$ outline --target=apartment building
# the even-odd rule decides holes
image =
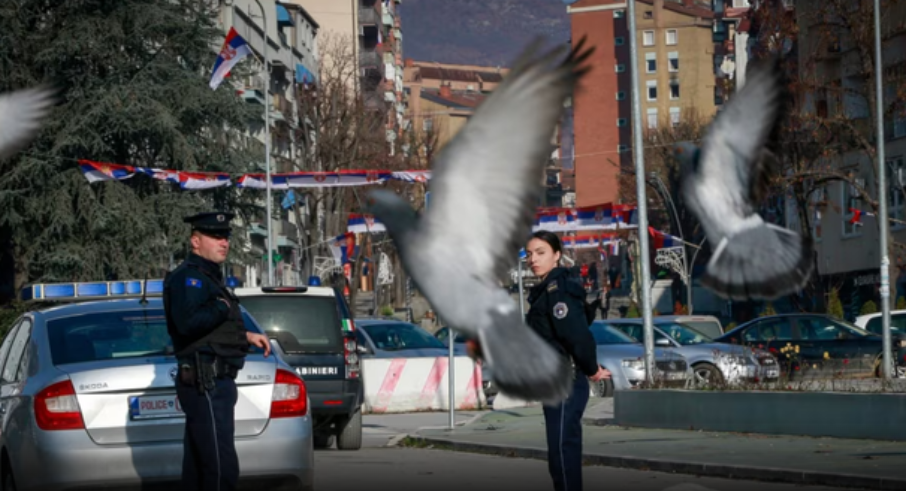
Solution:
[[[867,300],[879,301],[881,249],[877,218],[865,215],[873,210],[859,191],[863,188],[872,200],[887,197],[891,237],[897,242],[906,244],[906,200],[904,196],[906,172],[906,107],[899,96],[906,87],[904,72],[906,65],[906,37],[900,27],[906,18],[906,5],[898,4],[884,9],[882,15],[884,108],[885,129],[880,139],[885,149],[885,174],[889,189],[879,192],[877,178],[877,162],[864,151],[856,150],[851,138],[841,132],[815,132],[816,138],[828,147],[850,149],[821,163],[852,177],[857,185],[841,181],[827,182],[812,195],[806,212],[816,240],[817,272],[823,278],[825,285],[838,288],[847,318],[854,318]],[[806,112],[817,120],[843,119],[859,135],[869,141],[875,141],[876,125],[867,94],[873,92],[875,81],[874,69],[865,76],[863,55],[857,37],[847,30],[829,26],[829,22],[850,12],[836,12],[830,3],[813,0],[795,1],[795,13],[798,29],[797,46],[799,77],[816,89],[799,95]],[[891,303],[906,295],[906,257],[898,247],[889,248]],[[786,224],[797,230],[802,222],[795,201],[788,194],[784,203]],[[874,42],[872,36],[866,45],[871,57],[867,66],[873,66]],[[854,27],[859,26],[872,16],[853,15]]]
[[[296,84],[313,84],[317,82],[318,62],[317,39],[319,24],[302,6],[267,0],[260,0],[264,13],[255,0],[235,0],[228,2],[220,0],[219,23],[225,36],[232,27],[249,43],[254,55],[241,61],[252,66],[255,74],[244,80],[226,79],[248,103],[262,106],[260,121],[251,122],[244,136],[244,143],[253,149],[261,159],[253,163],[252,172],[266,172],[264,104],[269,105],[270,160],[272,173],[295,171],[293,162],[300,149],[293,137],[293,131],[297,126],[297,113],[294,95]],[[299,228],[294,216],[276,203],[272,209],[272,226],[275,256],[281,258],[274,265],[274,279],[276,284],[297,284],[300,280],[300,271],[298,262]],[[261,216],[258,221],[249,224],[249,247],[253,257],[262,258],[250,264],[232,266],[231,274],[246,286],[258,286],[267,281],[267,229],[266,216]],[[212,48],[212,60],[217,56],[222,44],[222,38]],[[265,87],[263,63],[267,63],[270,85]],[[272,198],[279,204],[286,193],[275,191]],[[261,191],[261,206],[265,206],[265,193]],[[268,47],[267,60],[264,55],[265,41]]]
[[[687,118],[712,118],[718,108],[715,99],[714,15],[710,3],[692,0],[636,0],[638,60],[629,60],[627,5],[624,0],[580,0],[567,7],[571,20],[572,38],[574,42],[585,36],[597,48],[592,58],[593,68],[582,84],[588,89],[578,92],[573,103],[573,161],[576,184],[576,206],[585,206],[620,201],[619,178],[622,169],[632,168],[631,80],[630,63],[636,63],[639,73],[643,128],[654,129],[667,125],[675,125]]]

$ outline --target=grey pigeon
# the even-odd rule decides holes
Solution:
[[[768,175],[772,170],[771,136],[778,132],[787,94],[776,59],[751,66],[745,84],[730,100],[709,127],[700,149],[687,141],[673,147],[681,168],[681,191],[686,204],[700,222],[712,249],[712,254],[701,280],[703,284],[721,297],[737,300],[772,300],[801,290],[811,276],[814,266],[812,240],[793,231],[764,221],[755,208],[762,195]]]
[[[595,49],[582,50],[583,38],[563,62],[564,46],[540,54],[541,41],[536,39],[516,61],[510,72],[433,162],[430,208],[420,217],[408,203],[389,190],[376,190],[369,194],[370,209],[386,227],[398,249],[403,266],[442,320],[454,329],[479,342],[482,358],[493,368],[492,379],[503,393],[526,400],[555,403],[568,397],[574,376],[569,360],[524,324],[519,308],[499,282],[515,265],[518,251],[529,237],[536,207],[543,190],[544,170],[552,149],[550,143],[566,101],[572,95],[577,82],[589,69],[580,66]]]
[[[0,95],[0,160],[8,158],[26,146],[36,135],[41,126],[41,122],[47,115],[55,102],[52,89],[40,87],[21,90]]]

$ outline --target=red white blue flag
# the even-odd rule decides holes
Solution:
[[[356,214],[350,214],[348,218],[347,227],[347,232],[352,233],[373,233],[386,231],[384,224],[376,220],[372,215]]]
[[[122,180],[130,178],[134,176],[136,171],[134,167],[125,165],[117,164],[95,162],[87,160],[79,160],[80,169],[85,177],[90,183],[102,181],[117,180]]]
[[[231,27],[226,37],[224,44],[214,65],[210,83],[211,89],[216,89],[234,66],[244,57],[252,53],[248,43]]]

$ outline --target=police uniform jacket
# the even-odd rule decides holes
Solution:
[[[586,314],[585,303],[586,291],[574,279],[570,278],[569,270],[559,267],[553,269],[543,281],[531,289],[528,299],[531,308],[526,315],[526,324],[564,355],[572,359],[575,366],[589,377],[597,373],[599,366],[597,360],[597,350],[596,343],[589,328],[590,323]]]
[[[164,283],[164,300],[169,334],[173,340],[175,353],[179,357],[187,356],[197,351],[218,355],[239,364],[248,351],[249,345],[238,299],[225,287],[220,267],[215,263],[190,252],[189,257],[166,277]]]

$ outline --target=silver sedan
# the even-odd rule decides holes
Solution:
[[[104,487],[134,487],[179,480],[181,474],[185,418],[176,396],[174,382],[177,371],[160,298],[152,298],[141,304],[138,299],[118,299],[66,304],[27,312],[15,322],[0,346],[0,375],[2,379],[0,406],[0,448],[3,489],[36,490],[94,489]],[[243,484],[268,489],[310,490],[313,484],[312,425],[305,382],[275,355],[267,358],[256,348],[237,377],[238,401],[235,410],[235,442],[239,457]],[[260,332],[260,328],[243,309],[246,328]]]
[[[610,325],[605,320],[595,320],[590,327],[597,346],[598,363],[612,373],[611,381],[604,381],[591,385],[592,396],[605,397],[613,396],[613,390],[624,390],[636,388],[646,381],[646,372],[644,360],[644,346],[637,340]],[[689,364],[683,356],[671,350],[655,347],[656,384],[666,386],[685,387],[690,383],[693,375]]]
[[[655,346],[674,351],[682,355],[692,366],[695,378],[695,384],[699,386],[718,385],[736,385],[750,383],[764,383],[775,382],[779,377],[779,366],[775,357],[767,351],[748,347],[716,342],[702,333],[680,323],[665,319],[654,318]],[[609,324],[638,340],[643,340],[642,319],[623,319],[607,319]]]

